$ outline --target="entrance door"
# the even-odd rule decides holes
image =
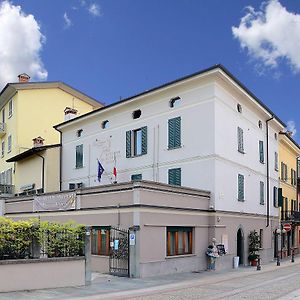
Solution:
[[[244,264],[244,237],[243,232],[241,228],[239,228],[237,232],[237,255],[239,258],[239,263],[240,265]]]
[[[130,277],[129,276],[129,231],[111,227],[110,234],[110,247],[109,266],[109,270],[110,274],[118,276]]]

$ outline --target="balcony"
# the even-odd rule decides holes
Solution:
[[[298,224],[300,225],[300,211],[288,211],[282,210],[281,213],[281,221],[284,221],[293,223]]]
[[[6,124],[4,123],[0,123],[0,138],[2,138],[6,133]]]
[[[14,194],[14,185],[12,185],[0,184],[0,195],[3,196],[13,196]]]

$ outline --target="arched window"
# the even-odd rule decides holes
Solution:
[[[141,110],[135,110],[132,115],[133,119],[137,119],[140,118],[141,114]]]
[[[109,122],[110,121],[106,120],[104,122],[103,120],[101,127],[102,125],[102,129],[106,129],[109,128]]]

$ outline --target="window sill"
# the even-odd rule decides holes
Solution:
[[[183,147],[181,144],[180,146],[174,147],[168,147],[167,150],[172,150],[179,149]]]
[[[79,166],[81,167],[77,166],[79,167],[75,166],[75,169],[83,169],[85,167],[83,166]]]
[[[265,162],[263,161],[258,161],[262,164],[265,165]]]
[[[237,151],[242,154],[246,154],[244,151],[240,150]]]
[[[245,202],[245,199],[237,199],[238,202]]]
[[[266,204],[264,203],[260,203],[261,206],[264,206]]]
[[[128,157],[126,158],[135,158],[143,156],[147,154],[146,152],[145,154],[135,155]]]
[[[197,255],[195,254],[191,253],[193,254],[184,254],[180,255],[166,256],[165,259],[172,259],[179,258],[192,257]]]

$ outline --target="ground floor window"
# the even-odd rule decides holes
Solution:
[[[110,233],[110,228],[108,227],[92,227],[91,238],[91,253],[95,255],[109,255],[109,251]]]
[[[179,255],[190,254],[192,253],[193,240],[192,231],[192,227],[167,227],[167,256]]]

